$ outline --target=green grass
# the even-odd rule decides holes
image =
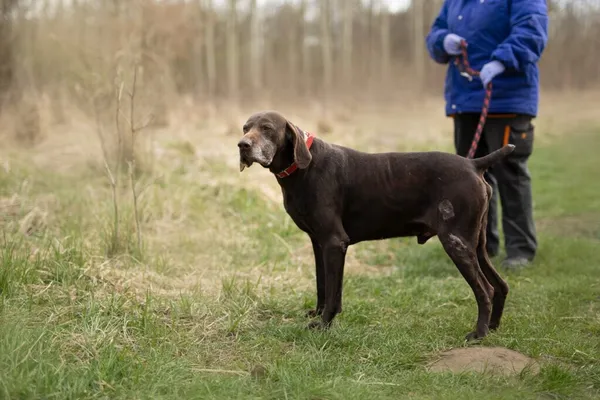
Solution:
[[[178,296],[164,296],[150,289],[143,293],[98,277],[93,268],[103,263],[102,236],[111,217],[109,205],[97,213],[86,213],[93,201],[68,177],[19,167],[10,175],[0,175],[0,195],[23,194],[22,181],[28,179],[30,200],[51,191],[56,197],[47,229],[39,235],[25,237],[6,225],[0,240],[0,399],[237,399],[241,398],[352,399],[412,398],[427,399],[551,399],[596,398],[600,397],[600,188],[593,176],[600,168],[600,134],[591,131],[589,136],[537,148],[530,164],[534,179],[536,219],[546,222],[540,230],[540,251],[534,266],[521,272],[503,273],[511,287],[502,327],[483,341],[482,346],[506,346],[539,360],[541,373],[507,377],[473,374],[428,373],[424,364],[439,351],[464,345],[463,338],[473,325],[477,309],[471,292],[438,243],[419,247],[414,240],[403,239],[359,244],[351,250],[360,263],[383,267],[396,266],[390,277],[379,274],[349,274],[344,283],[344,310],[328,332],[308,332],[303,310],[315,303],[314,289],[299,289],[293,281],[263,286],[256,279],[228,278],[213,282],[222,289],[217,297],[201,290],[184,291]],[[260,265],[265,274],[284,276],[295,262],[284,242],[293,248],[307,245],[307,238],[298,231],[281,209],[266,204],[256,193],[228,185],[213,187],[196,182],[190,188],[188,219],[195,224],[212,227],[215,236],[200,240],[188,237],[172,242],[175,254],[170,254],[167,246],[149,256],[145,267],[175,276],[184,272],[172,262],[178,255],[193,261],[192,253],[212,252],[223,260],[229,270],[243,272]],[[233,243],[218,235],[224,225],[248,238],[245,242]],[[180,186],[191,184],[175,176],[158,189],[172,194]],[[135,259],[113,266],[123,270],[141,267]],[[164,218],[165,211],[157,197],[154,218]],[[100,177],[86,176],[85,182],[104,182]],[[264,368],[264,374],[249,374],[256,367]],[[310,260],[305,266],[309,275],[313,268]]]

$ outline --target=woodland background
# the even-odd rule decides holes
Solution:
[[[275,105],[285,102],[299,106],[310,100],[377,104],[395,99],[418,98],[424,95],[441,96],[445,69],[430,61],[423,41],[441,5],[442,0],[419,0],[396,12],[389,12],[387,4],[377,0],[309,0],[264,2],[260,8],[255,0],[228,0],[215,3],[211,0],[163,1],[145,0],[0,0],[0,111],[16,116],[24,136],[36,135],[42,99],[50,108],[51,120],[61,122],[72,116],[72,106],[92,116],[91,108],[104,109],[114,97],[118,80],[132,74],[134,64],[140,65],[138,81],[148,97],[146,104],[154,115],[153,124],[166,123],[168,112],[183,98],[213,109],[227,109],[233,105],[254,104],[258,99]],[[600,2],[595,0],[550,1],[550,38],[541,63],[541,82],[544,91],[578,90],[596,87],[600,81]]]

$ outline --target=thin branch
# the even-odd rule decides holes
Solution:
[[[116,181],[106,160],[104,160],[104,165],[111,184],[111,186],[116,187]]]
[[[146,122],[139,126],[134,126],[132,121],[122,113],[121,114],[121,118],[123,118],[127,123],[130,127],[133,126],[135,127],[129,129],[133,130],[132,131],[132,133],[136,133],[146,128],[151,125],[151,124],[154,120],[155,117],[154,114],[150,114],[148,117]]]
[[[103,156],[104,160],[108,160],[108,151],[106,147],[105,141],[102,129],[100,114],[95,96],[93,97],[92,103],[96,125],[96,132],[98,136],[100,143]]]
[[[151,125],[155,118],[154,114],[150,114],[147,119],[147,121],[138,127],[135,127],[134,129],[134,133],[136,133],[146,128]]]
[[[131,126],[132,122],[125,114],[123,111],[120,111],[120,116],[123,120],[124,119],[128,126]]]
[[[102,125],[96,97],[92,100],[96,122],[96,129],[101,145],[103,156],[104,165],[110,182],[112,194],[114,218],[113,223],[113,228],[110,248],[109,252],[112,252],[118,244],[119,240],[119,209],[117,191],[117,181],[109,165],[108,160],[109,158],[104,136],[102,132]],[[118,117],[117,119],[117,125],[118,123]]]
[[[158,177],[157,177],[147,184],[140,189],[138,193],[138,198],[141,197],[144,192],[150,187],[158,182],[163,176],[162,175]]]
[[[121,168],[121,164],[123,156],[124,147],[122,138],[122,134],[120,126],[119,117],[121,111],[122,95],[124,87],[124,82],[121,82],[117,95],[117,104],[115,116],[116,127],[118,146],[118,154],[116,170],[117,178],[115,181],[118,182],[118,176]]]
[[[129,93],[130,97],[130,118],[129,123],[131,138],[131,146],[132,150],[131,155],[131,160],[129,163],[129,173],[131,189],[133,197],[134,216],[135,220],[137,240],[138,251],[142,251],[142,236],[138,205],[138,194],[136,190],[135,177],[135,137],[136,133],[135,122],[135,101],[137,78],[138,66],[134,64],[134,70],[132,88]]]
[[[111,252],[115,250],[119,242],[119,209],[117,189],[117,183],[112,173],[107,161],[105,159],[104,163],[106,170],[110,180],[112,192],[113,206],[114,213],[113,228],[113,235],[111,239]]]
[[[133,161],[129,163],[129,171],[130,183],[133,196],[134,216],[136,227],[137,240],[138,250],[141,251],[142,247],[142,238],[138,208],[138,195],[135,188],[135,181],[134,174],[135,162]]]
[[[135,119],[134,120],[135,112],[135,100],[136,90],[137,78],[138,66],[134,64],[134,70],[132,88],[129,94],[130,94],[130,124],[132,139],[132,149],[133,147],[133,141],[135,133],[135,127],[134,129]],[[132,157],[133,159],[133,154]]]

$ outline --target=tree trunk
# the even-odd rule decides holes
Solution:
[[[320,21],[321,41],[323,72],[323,87],[325,98],[328,99],[330,95],[332,87],[332,66],[333,62],[331,41],[329,17],[330,15],[330,0],[321,0],[320,7]]]
[[[193,92],[194,97],[198,96],[201,93],[205,92],[206,88],[205,81],[205,66],[202,61],[204,57],[202,51],[206,37],[201,33],[202,25],[206,25],[207,14],[202,6],[203,5],[199,2],[195,3],[195,7],[190,7],[193,14],[197,15],[201,25],[198,29],[199,33],[193,40],[193,53],[191,62],[189,63],[191,70],[189,74],[189,79],[191,79],[194,93]]]
[[[287,44],[288,52],[288,65],[289,86],[292,91],[296,93],[299,69],[298,42],[298,26],[294,13],[290,13],[288,24],[287,34],[288,46]]]
[[[381,47],[381,76],[383,87],[386,87],[389,81],[391,65],[390,42],[390,16],[386,6],[380,3],[380,19],[381,17],[380,25],[381,29],[380,33]]]
[[[237,28],[237,0],[229,0],[229,9],[227,21],[226,41],[227,55],[227,71],[228,93],[229,99],[235,102],[238,100],[239,81],[238,70],[238,64],[239,56],[238,51]]]
[[[216,64],[215,37],[214,31],[215,29],[214,14],[212,0],[204,0],[205,24],[204,23],[205,31],[205,44],[206,76],[206,85],[207,93],[210,98],[214,98],[216,94],[217,72]]]
[[[12,30],[10,15],[13,9],[17,4],[17,0],[0,0],[0,54],[2,55],[0,58],[0,108],[5,97],[8,93],[12,84],[14,76],[14,58]]]
[[[300,5],[300,39],[302,59],[301,61],[302,67],[302,83],[301,81],[303,95],[309,93],[313,89],[309,86],[309,82],[311,82],[311,58],[309,52],[309,48],[306,42],[305,44],[306,32],[306,20],[307,0],[301,0]]]
[[[256,96],[262,86],[262,58],[260,52],[261,45],[260,22],[257,7],[257,0],[250,0],[250,69],[250,77],[251,81],[252,95]]]
[[[376,0],[370,0],[368,10],[368,35],[367,44],[368,42],[367,51],[367,73],[369,86],[369,90],[372,90],[374,85],[380,84],[374,79],[377,74],[376,67],[379,66],[376,61],[380,58],[381,52],[377,52],[378,45],[376,44],[377,40],[376,17],[375,12],[376,6],[377,8]]]
[[[352,82],[353,65],[352,61],[353,57],[353,15],[354,1],[348,0],[343,1],[343,18],[342,41],[342,70],[344,85],[346,86],[350,86]]]
[[[413,56],[414,65],[413,66],[417,85],[421,87],[424,81],[425,57],[424,28],[424,5],[423,1],[413,1]]]

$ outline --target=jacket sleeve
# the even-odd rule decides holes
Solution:
[[[492,54],[492,60],[500,61],[508,70],[519,71],[525,71],[528,64],[534,64],[538,62],[547,43],[548,37],[548,18],[546,0],[512,0],[510,21],[511,27],[511,33],[495,50]]]
[[[426,45],[431,58],[438,63],[443,64],[448,63],[450,57],[443,48],[443,43],[445,36],[449,33],[447,22],[447,0],[445,0],[439,14],[433,23],[429,33],[426,38]]]

